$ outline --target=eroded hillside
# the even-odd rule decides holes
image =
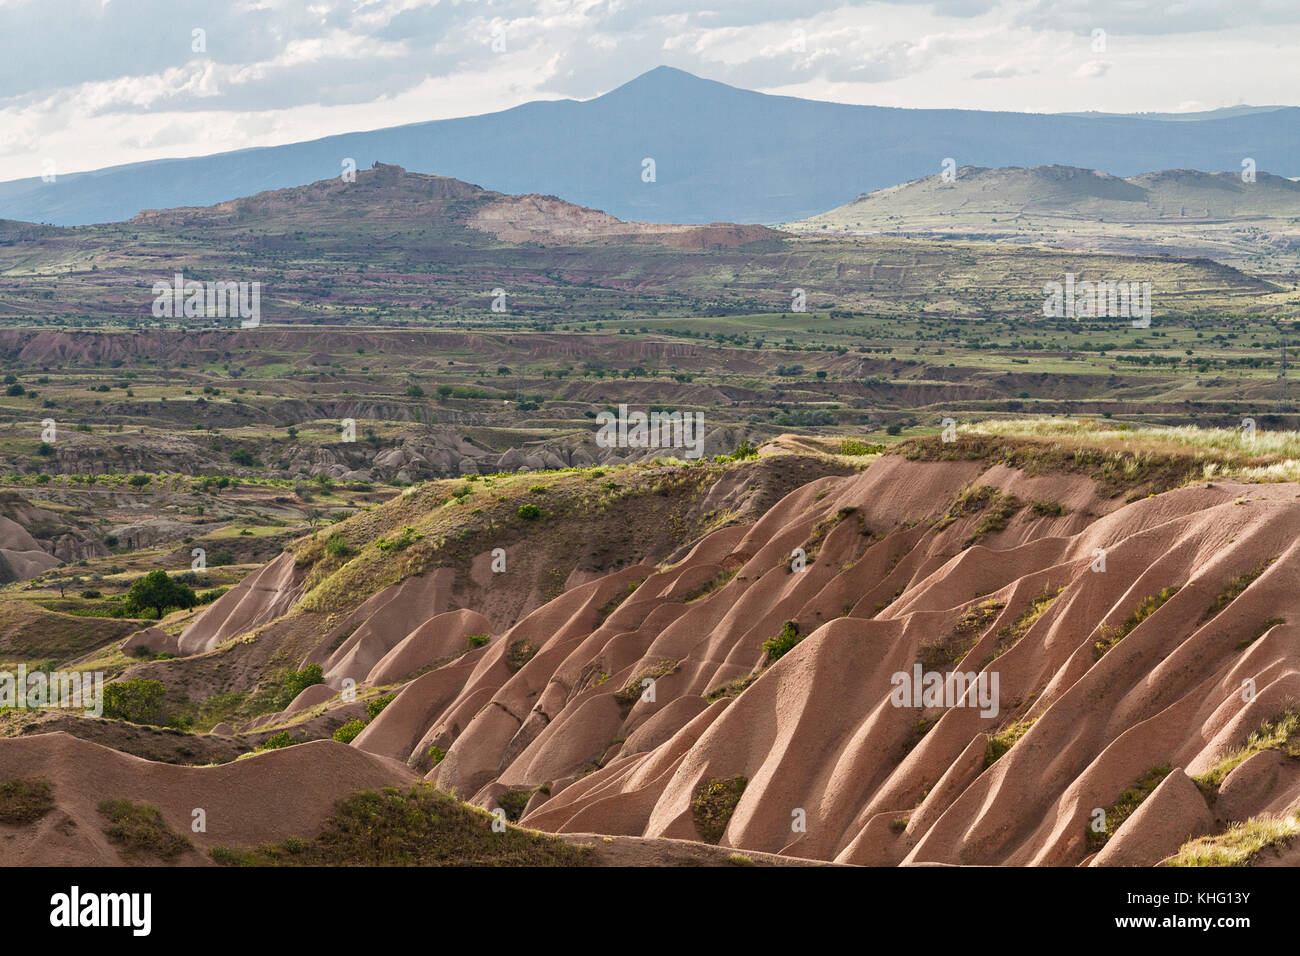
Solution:
[[[162,623],[128,640],[121,678],[155,678],[167,686],[167,704],[211,727],[201,759],[223,762],[273,737],[349,739],[312,746],[321,766],[353,766],[359,750],[384,782],[406,785],[417,779],[539,831],[714,843],[748,852],[855,864],[1154,864],[1173,857],[1277,860],[1300,794],[1296,625],[1300,592],[1300,495],[1282,439],[1234,451],[1188,432],[1131,436],[1057,428],[1016,435],[982,431],[908,441],[864,468],[793,441],[773,443],[757,461],[559,472],[423,487],[306,538],[194,618]],[[317,799],[309,816],[253,831],[229,821],[209,845],[240,846],[314,834],[330,801]],[[87,737],[162,760],[158,741],[124,733],[130,725],[52,717],[22,729],[27,734],[88,724],[122,727]],[[284,698],[289,677],[316,663],[323,680]],[[221,787],[227,775],[192,767],[184,785]],[[1240,834],[1264,830],[1264,851],[1239,851]],[[0,771],[35,759],[0,745]],[[493,571],[498,543],[508,571]]]

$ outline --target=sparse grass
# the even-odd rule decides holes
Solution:
[[[699,599],[722,588],[735,577],[737,570],[723,571],[718,574],[711,580],[689,592],[680,599],[682,603],[690,603]]]
[[[1028,718],[1014,723],[1003,729],[988,735],[984,759],[984,767],[989,767],[1013,747],[1016,742],[1028,732],[1035,722],[1037,718]]]
[[[750,857],[739,853],[735,853],[728,856],[728,862],[733,865],[747,867],[752,867],[756,865]]]
[[[1239,867],[1252,865],[1264,849],[1288,846],[1300,833],[1300,818],[1293,814],[1281,817],[1255,817],[1239,823],[1232,823],[1224,833],[1195,839],[1184,844],[1176,855],[1164,864],[1172,867]]]
[[[534,657],[538,649],[526,639],[517,639],[508,646],[505,658],[505,663],[509,671],[513,673],[518,671]]]
[[[1202,622],[1209,620],[1215,616],[1250,586],[1277,558],[1270,558],[1250,571],[1243,574],[1229,582],[1215,599],[1206,609],[1201,618]]]
[[[725,698],[736,698],[759,677],[759,673],[751,673],[734,679],[709,691],[704,694],[705,699],[711,702]]]
[[[1031,630],[1033,626],[1049,609],[1064,589],[1063,588],[1053,592],[1047,592],[1032,600],[1013,622],[998,629],[997,636],[997,645],[991,657],[982,665],[981,669],[1006,653],[1012,648]]]
[[[970,547],[985,535],[1002,531],[1006,528],[1008,522],[1023,506],[1016,496],[1000,492],[997,492],[990,501],[987,511],[973,532],[963,543],[963,548]]]
[[[1100,850],[1123,823],[1159,785],[1170,772],[1172,768],[1167,764],[1147,771],[1121,793],[1114,803],[1105,809],[1105,830],[1100,832],[1093,830],[1090,824],[1086,829],[1088,842],[1091,849]]]
[[[634,675],[614,696],[620,706],[629,708],[633,706],[646,690],[642,683],[646,679],[656,680],[675,673],[681,663],[676,660],[663,660],[658,663]]]
[[[55,808],[51,784],[46,780],[38,778],[12,778],[0,785],[0,824],[12,826],[26,826],[38,820]]]
[[[696,829],[704,842],[716,844],[723,834],[735,808],[738,804],[748,782],[742,775],[730,778],[707,780],[697,786],[692,797],[691,808]]]
[[[990,599],[969,605],[959,616],[951,632],[936,643],[921,645],[918,651],[918,659],[924,671],[943,671],[964,659],[977,643],[981,634],[997,617],[1004,607],[1003,603]]]
[[[1192,778],[1204,795],[1212,802],[1217,798],[1220,786],[1230,772],[1254,754],[1265,750],[1276,749],[1293,759],[1300,758],[1300,712],[1289,708],[1270,720],[1264,722],[1259,729],[1251,733],[1243,745],[1229,750],[1220,757],[1211,768]]]
[[[591,863],[590,852],[549,836],[508,825],[503,833],[492,831],[493,816],[481,809],[465,805],[427,785],[418,784],[406,793],[397,788],[362,792],[340,801],[319,835],[309,840],[299,839],[248,849],[213,848],[211,857],[222,865],[251,866],[579,866]]]
[[[184,852],[192,848],[187,838],[172,831],[158,809],[147,804],[135,804],[124,800],[100,802],[98,809],[107,822],[104,832],[110,841],[119,847],[119,851],[124,859],[130,860],[143,856],[153,857],[164,862],[173,862]]]
[[[1286,623],[1284,618],[1269,618],[1264,621],[1249,637],[1242,640],[1237,646],[1237,650],[1243,650],[1247,648],[1260,638],[1271,629],[1276,626]]]
[[[1135,611],[1116,628],[1108,628],[1103,625],[1101,629],[1101,639],[1094,644],[1095,659],[1100,660],[1106,653],[1144,621],[1153,614],[1179,590],[1178,586],[1165,587],[1159,592],[1144,599]]]

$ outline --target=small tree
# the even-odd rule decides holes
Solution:
[[[157,612],[157,616],[160,620],[169,608],[189,609],[197,605],[197,597],[190,587],[177,583],[162,570],[155,570],[135,582],[127,592],[123,605],[128,614],[138,615],[145,610],[152,609]]]

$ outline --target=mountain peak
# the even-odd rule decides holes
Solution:
[[[735,88],[721,82],[705,78],[675,67],[660,65],[635,77],[598,98],[619,97],[629,94],[657,96],[699,96],[701,92],[710,90],[740,92]]]

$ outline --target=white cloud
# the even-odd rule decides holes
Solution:
[[[323,0],[141,0],[103,5],[97,0],[0,0],[0,34],[10,41],[0,91],[0,160],[9,177],[39,175],[42,157],[56,154],[63,170],[296,141],[342,132],[492,111],[533,99],[597,96],[662,63],[763,92],[891,106],[1049,111],[1175,111],[1193,102],[1210,108],[1242,102],[1277,104],[1295,99],[1293,51],[1300,42],[1300,5],[1291,0],[876,0],[532,0],[372,0],[342,4]],[[207,52],[192,52],[189,35],[196,25],[207,31]],[[1092,53],[1089,37],[1098,26],[1108,34],[1104,55]],[[493,52],[492,25],[501,26],[507,49]]]

